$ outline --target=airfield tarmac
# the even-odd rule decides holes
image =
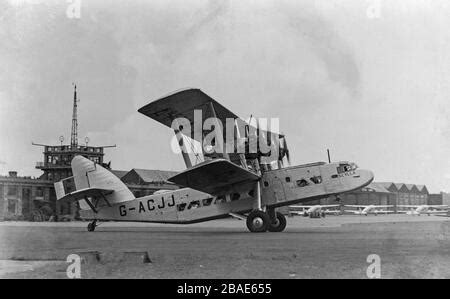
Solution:
[[[50,223],[0,222],[0,278],[66,278],[67,256],[74,253],[83,257],[81,268],[81,278],[292,278],[367,278],[368,254],[378,254],[381,264],[381,278],[450,278],[450,218],[435,216],[380,215],[356,216],[345,215],[314,219],[297,216],[288,218],[288,226],[283,233],[248,233],[244,220],[226,219],[190,225],[173,225],[130,223],[104,223],[92,233],[86,231],[87,222]],[[144,263],[141,256],[146,251],[150,260]]]

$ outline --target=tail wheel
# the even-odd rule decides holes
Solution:
[[[97,225],[96,226],[96,221],[92,221],[94,222],[90,222],[87,227],[88,232],[93,232],[95,229]]]
[[[270,222],[267,229],[270,232],[282,232],[285,228],[287,223],[286,220],[285,216],[281,213],[280,212],[276,212],[276,221],[274,222]]]
[[[250,213],[247,217],[246,223],[248,228],[251,232],[265,232],[267,229],[270,222],[270,219],[268,215],[262,211],[258,210],[255,210]]]

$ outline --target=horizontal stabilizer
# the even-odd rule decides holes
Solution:
[[[184,171],[170,178],[168,180],[180,186],[187,187],[211,194],[213,194],[219,190],[234,184],[260,180],[260,176],[233,163],[224,159],[213,159],[215,160],[206,161]]]
[[[73,202],[87,198],[92,198],[103,197],[110,194],[114,192],[114,190],[107,189],[93,188],[87,188],[85,189],[77,190],[73,192],[67,194],[57,199],[60,201],[64,201]]]

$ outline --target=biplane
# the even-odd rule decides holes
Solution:
[[[199,89],[186,89],[163,97],[140,108],[139,112],[172,129],[186,166],[185,170],[169,178],[170,182],[180,186],[180,189],[162,192],[136,199],[126,185],[105,168],[81,156],[74,157],[71,163],[73,177],[54,184],[58,200],[80,203],[80,217],[93,221],[88,224],[88,231],[94,231],[100,221],[129,221],[188,224],[232,216],[245,220],[248,229],[252,232],[282,232],[286,226],[286,218],[277,208],[307,201],[336,195],[361,188],[369,184],[374,179],[371,171],[359,169],[355,163],[345,161],[330,163],[320,162],[294,166],[290,164],[289,149],[284,135],[268,128],[263,128],[255,118],[245,121],[213,99]],[[75,187],[73,192],[65,187],[71,182]]]
[[[332,215],[340,215],[342,210],[338,209],[341,205],[334,204],[332,205],[295,205],[289,206],[289,213],[292,215],[300,215],[305,217],[316,218],[323,218],[327,215],[331,214]]]
[[[392,208],[395,206],[391,205],[346,205],[343,207],[353,208],[349,210],[345,210],[344,212],[349,213],[356,215],[363,215],[367,216],[370,214],[378,215],[379,214],[387,214],[394,213],[393,209],[392,211],[387,209]]]
[[[425,214],[429,216],[432,215],[447,215],[447,214],[449,210],[449,206],[447,205],[397,205],[397,208],[399,208],[398,213],[403,213],[409,215],[416,216],[420,216],[421,214]]]

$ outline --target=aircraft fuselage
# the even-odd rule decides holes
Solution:
[[[192,223],[226,217],[231,213],[244,213],[255,210],[256,182],[248,182],[241,184],[236,184],[223,191],[223,194],[212,195],[189,188],[184,188],[138,198],[108,205],[100,201],[96,211],[88,210],[80,210],[80,216],[85,219],[169,223]],[[266,171],[262,175],[261,182],[261,198],[262,206],[266,208],[274,208],[338,194],[361,188],[373,181],[373,175],[370,171],[358,169],[347,162],[333,163],[327,164],[322,162]]]

